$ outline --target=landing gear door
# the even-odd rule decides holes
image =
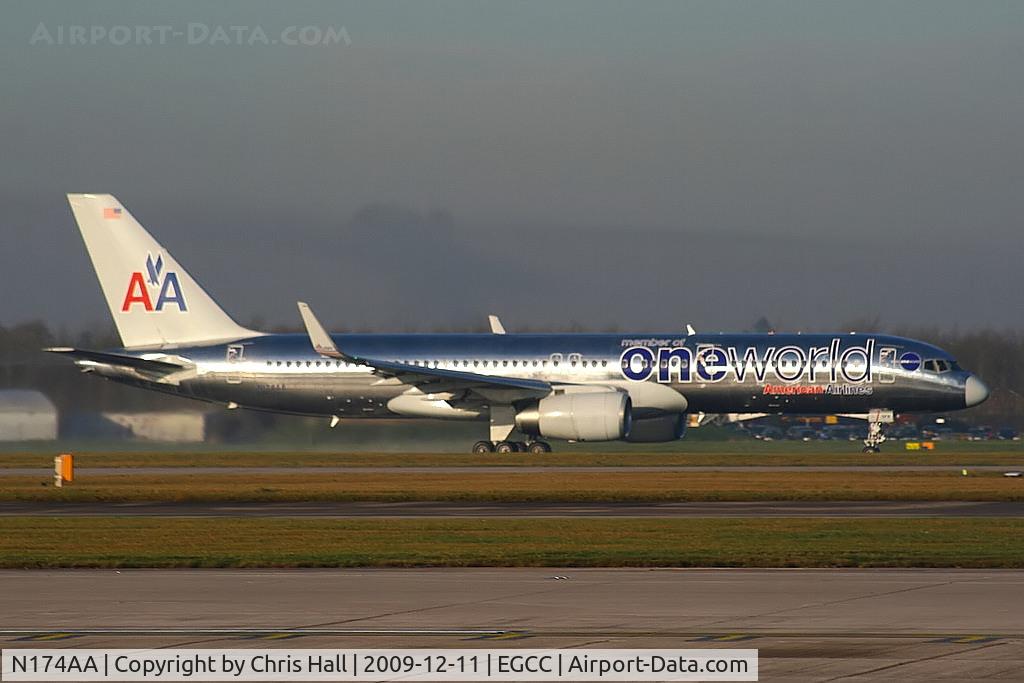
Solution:
[[[877,375],[881,383],[892,383],[896,380],[894,372],[897,362],[897,349],[892,347],[881,347],[879,351],[878,371]]]

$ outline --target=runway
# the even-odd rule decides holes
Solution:
[[[640,503],[592,503],[442,502],[424,501],[420,502],[312,502],[290,503],[149,503],[122,503],[90,502],[86,503],[0,502],[0,517],[33,516],[94,517],[126,516],[191,518],[199,517],[356,518],[686,518],[780,518],[803,517],[865,518],[987,517],[1024,517],[1024,502],[948,501],[795,501]]]
[[[6,647],[443,647],[739,647],[760,649],[761,680],[1019,680],[1024,661],[1024,572],[972,570],[705,570],[551,569],[299,570],[244,570],[0,571],[0,642]]]
[[[769,465],[705,466],[496,466],[391,466],[385,467],[363,466],[290,466],[254,467],[237,466],[203,467],[177,466],[141,467],[75,467],[76,476],[132,475],[137,476],[203,475],[374,474],[525,474],[564,473],[707,473],[711,472],[786,473],[817,472],[821,473],[866,472],[917,472],[960,473],[961,465],[811,465],[773,466]],[[53,476],[53,468],[0,467],[0,476]],[[968,470],[978,472],[1021,472],[1024,468],[1024,463],[1017,465],[967,465]]]

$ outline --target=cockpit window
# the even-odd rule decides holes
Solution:
[[[927,371],[937,373],[944,373],[957,368],[956,363],[942,359],[929,359],[924,362],[924,369]]]

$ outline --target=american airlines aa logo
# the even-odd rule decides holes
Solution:
[[[134,304],[141,304],[147,312],[162,311],[167,304],[175,304],[180,311],[187,311],[186,303],[179,284],[177,273],[169,271],[162,273],[164,265],[162,255],[158,254],[155,260],[149,253],[145,261],[146,274],[138,271],[132,273],[122,307],[122,312],[129,312]],[[153,293],[155,293],[155,306],[154,301]]]

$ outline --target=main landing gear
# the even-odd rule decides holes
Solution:
[[[515,410],[511,405],[491,405],[489,412],[489,441],[477,441],[471,451],[478,454],[495,452],[501,454],[524,452],[539,454],[552,452],[549,443],[541,441],[534,441],[526,442],[509,440],[512,435],[516,433]]]
[[[496,442],[486,441],[478,441],[473,445],[472,452],[476,454],[490,453],[509,454],[507,453],[526,452],[535,454],[550,453],[552,449],[550,445],[546,442],[540,441],[533,441],[528,443],[516,441],[500,441]]]

